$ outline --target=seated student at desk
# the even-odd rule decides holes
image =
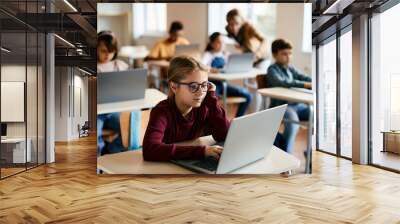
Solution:
[[[149,54],[146,58],[146,60],[169,60],[174,56],[176,48],[176,45],[188,45],[190,44],[188,40],[183,37],[183,31],[184,27],[182,23],[178,21],[174,21],[171,25],[169,31],[169,35],[167,38],[163,39],[156,43],[154,47],[151,50]]]
[[[170,64],[168,71],[168,81],[170,90],[168,99],[160,102],[156,107],[152,109],[148,125],[143,142],[143,156],[144,160],[153,161],[167,161],[173,159],[201,159],[211,156],[218,159],[222,151],[222,147],[216,146],[179,146],[173,143],[191,140],[206,135],[212,135],[216,141],[224,141],[228,131],[230,123],[227,119],[224,109],[218,103],[215,91],[215,86],[208,81],[208,77],[207,68],[191,57],[181,56],[173,59]]]
[[[98,156],[109,153],[113,153],[120,152],[129,147],[129,137],[127,133],[129,133],[129,122],[130,112],[124,112],[120,113],[113,113],[97,115],[97,144]],[[117,59],[118,49],[118,42],[114,33],[110,31],[103,31],[98,33],[97,50],[97,72],[106,72],[127,70],[130,67],[124,62]],[[140,112],[135,112],[135,116],[140,116]],[[138,143],[139,136],[135,136],[136,138]],[[139,125],[136,125],[137,129],[139,129]]]
[[[292,45],[287,40],[281,39],[277,39],[272,44],[272,53],[275,60],[275,63],[268,67],[266,79],[266,87],[283,87],[287,88],[294,87],[311,89],[311,78],[301,73],[292,65],[290,63],[292,52]],[[284,118],[293,121],[307,121],[309,117],[310,109],[306,104],[300,103],[289,103]],[[294,123],[286,122],[283,135],[286,140],[286,152],[291,153],[293,149],[293,145],[298,131],[299,125]],[[269,107],[273,107],[288,103],[287,101],[277,100],[272,99]]]
[[[224,51],[224,44],[222,35],[218,32],[214,32],[209,38],[209,41],[205,50],[202,60],[203,64],[207,65],[207,66],[211,67],[211,73],[219,73],[221,69],[225,66],[228,57],[227,52]],[[248,108],[252,100],[252,96],[246,88],[237,85],[227,84],[227,96],[235,96],[244,97],[246,100],[246,102],[241,103],[236,114],[236,118],[237,117],[244,115]],[[211,80],[216,86],[216,91],[220,96],[222,93],[222,82],[217,80]]]

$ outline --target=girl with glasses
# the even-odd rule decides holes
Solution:
[[[174,143],[195,139],[202,136],[208,135],[212,135],[216,141],[224,141],[226,137],[230,124],[226,117],[225,111],[217,102],[214,85],[208,81],[208,73],[207,68],[191,57],[181,56],[173,59],[170,63],[168,71],[169,95],[168,99],[160,102],[151,112],[149,121],[143,142],[143,156],[144,160],[159,161],[167,161],[173,159],[202,159],[210,156],[218,159],[222,151],[222,147],[216,146],[179,146]]]

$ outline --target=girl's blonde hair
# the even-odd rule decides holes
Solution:
[[[170,62],[167,75],[168,79],[168,82],[179,82],[184,79],[186,78],[186,76],[197,70],[202,71],[208,72],[208,69],[194,58],[189,56],[180,56],[173,58]]]
[[[170,62],[170,63],[167,74],[167,79],[168,83],[173,82],[177,83],[181,81],[187,77],[187,75],[188,75],[195,71],[201,71],[208,72],[208,68],[206,67],[202,64],[192,57],[188,56],[180,56],[173,58]],[[172,96],[174,92],[170,91],[169,90],[169,95]]]

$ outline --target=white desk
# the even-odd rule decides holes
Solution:
[[[2,152],[11,151],[12,151],[12,163],[21,163],[30,162],[31,160],[31,148],[32,142],[30,138],[24,139],[26,138],[8,138],[4,139],[1,139],[1,143],[3,146],[1,147],[7,147],[7,148],[2,148]],[[8,148],[9,147],[7,146],[11,146],[14,148]],[[27,141],[27,144],[25,144],[25,141]]]
[[[119,56],[126,57],[132,59],[144,59],[149,53],[148,49],[144,46],[143,45],[135,46],[131,46],[127,45],[121,47],[118,54]]]
[[[169,162],[154,162],[144,161],[143,159],[141,150],[133,150],[135,151],[130,151],[106,155],[102,156],[97,159],[97,168],[108,174],[194,174],[194,172]],[[268,156],[262,160],[256,162],[233,172],[230,174],[278,174],[296,169],[300,166],[300,161],[293,156],[273,146],[272,150]],[[215,143],[211,136],[205,136],[194,141],[190,141],[179,144],[202,145],[210,145]]]
[[[312,93],[309,93],[293,89],[280,87],[274,87],[270,88],[266,88],[260,89],[258,91],[262,96],[266,97],[270,97],[276,99],[294,102],[304,103],[307,104],[312,105],[314,101],[314,97]]]
[[[210,80],[217,80],[222,81],[223,87],[223,102],[225,110],[227,110],[227,85],[228,81],[237,80],[242,80],[246,81],[248,79],[255,78],[257,75],[262,74],[266,72],[259,69],[254,68],[254,69],[248,72],[238,73],[209,73],[209,76],[208,76]]]
[[[99,104],[97,106],[97,114],[103,114],[116,112],[131,111],[146,109],[154,107],[157,104],[161,101],[167,98],[167,96],[163,93],[156,89],[146,89],[145,95],[145,99],[127,101]]]
[[[280,100],[283,100],[291,102],[308,104],[310,108],[310,111],[308,125],[307,152],[306,164],[305,173],[312,173],[312,151],[311,147],[312,141],[313,117],[313,106],[314,98],[313,94],[293,89],[288,88],[276,87],[271,88],[267,88],[259,89],[258,91],[263,98],[268,97]],[[265,98],[263,101],[265,102]]]

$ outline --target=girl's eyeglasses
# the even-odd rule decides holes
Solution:
[[[202,91],[203,92],[207,92],[207,91],[210,87],[210,83],[207,81],[202,83],[193,82],[187,83],[181,82],[177,82],[177,84],[182,85],[186,85],[191,93],[195,93],[199,91],[200,88]]]

